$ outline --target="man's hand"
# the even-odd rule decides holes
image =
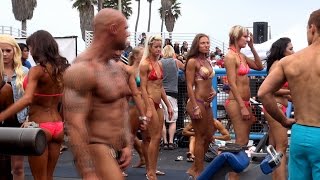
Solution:
[[[287,119],[285,120],[287,121],[283,121],[281,122],[282,126],[290,129],[292,126],[292,125],[296,123],[296,120],[291,118]]]
[[[126,147],[122,149],[121,152],[121,156],[119,162],[118,162],[120,167],[122,170],[126,169],[129,165],[131,161],[132,158],[131,153],[131,148],[127,147]]]

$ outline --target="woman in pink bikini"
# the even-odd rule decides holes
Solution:
[[[173,112],[170,104],[167,98],[162,84],[163,76],[162,65],[158,61],[161,54],[162,46],[162,40],[161,36],[150,36],[147,40],[145,46],[144,53],[142,59],[140,63],[140,74],[141,84],[140,86],[142,95],[146,108],[146,114],[147,118],[151,118],[146,131],[143,132],[143,146],[144,150],[147,154],[145,155],[147,174],[147,178],[151,180],[157,180],[156,174],[164,175],[164,173],[156,170],[159,148],[160,141],[164,119],[163,115],[163,111],[160,106],[161,98],[165,103],[168,108],[168,113],[171,120]]]
[[[187,55],[186,70],[186,76],[187,88],[189,99],[186,108],[189,115],[192,121],[192,123],[195,133],[195,148],[194,153],[195,157],[194,162],[187,172],[191,176],[196,179],[204,168],[204,155],[208,148],[209,143],[212,139],[213,126],[212,125],[213,118],[213,114],[211,106],[211,102],[214,97],[216,93],[212,86],[212,78],[214,77],[215,73],[208,58],[210,50],[210,44],[209,37],[204,34],[197,34],[193,41],[190,49]]]
[[[241,26],[237,25],[232,27],[229,33],[229,51],[226,55],[224,61],[225,61],[224,65],[226,69],[227,77],[229,83],[230,89],[229,96],[225,103],[225,107],[233,125],[236,138],[235,143],[246,146],[248,144],[251,125],[255,122],[255,117],[252,112],[250,106],[250,96],[251,96],[249,83],[249,79],[248,74],[250,69],[260,70],[264,69],[262,63],[253,45],[253,37],[251,33],[249,33],[248,29]],[[247,43],[250,48],[254,56],[254,60],[250,59],[240,52],[241,48],[246,47]],[[233,173],[229,174],[230,179],[238,179],[237,174]]]
[[[29,162],[34,179],[41,180],[52,179],[54,170],[60,153],[60,148],[63,141],[63,127],[62,118],[58,110],[58,105],[61,100],[63,89],[63,72],[68,67],[68,63],[67,59],[59,55],[58,45],[50,33],[40,30],[31,35],[27,40],[27,45],[29,46],[31,54],[37,65],[31,68],[28,74],[25,78],[23,84],[25,91],[24,96],[0,114],[0,121],[18,112],[29,105],[29,122],[24,122],[24,126],[29,126],[30,122],[35,122],[39,127],[43,129],[46,134],[48,144],[44,153],[40,156],[29,156]]]

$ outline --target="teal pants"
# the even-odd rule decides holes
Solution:
[[[289,175],[289,180],[320,180],[320,127],[315,127],[302,125],[298,124],[293,124],[291,132],[290,146],[289,155],[289,169],[288,167]]]

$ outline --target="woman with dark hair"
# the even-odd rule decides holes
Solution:
[[[213,114],[211,106],[211,102],[214,97],[216,93],[212,86],[212,78],[214,77],[215,73],[208,58],[208,55],[210,51],[210,44],[209,37],[204,34],[197,34],[192,43],[191,47],[187,56],[186,68],[186,74],[187,90],[189,98],[186,108],[189,115],[192,121],[193,126],[195,133],[195,160],[191,168],[186,172],[191,176],[196,179],[204,168],[204,155],[208,148],[209,143],[212,139],[213,125],[212,127]]]
[[[236,143],[240,145],[245,146],[248,144],[251,125],[255,122],[256,119],[252,112],[250,104],[250,99],[251,95],[250,90],[250,86],[248,74],[250,69],[260,70],[264,69],[261,60],[256,51],[253,45],[253,37],[251,33],[249,33],[248,29],[241,26],[237,25],[232,27],[229,33],[229,51],[225,57],[225,61],[224,65],[226,69],[227,78],[230,88],[230,90],[228,98],[225,102],[225,107],[233,125],[236,136]],[[243,48],[248,44],[254,56],[254,60],[247,57],[239,51]],[[238,175],[234,173],[230,173],[229,176],[230,179],[238,179]]]
[[[4,111],[0,113],[0,121],[2,121],[8,117],[16,113],[29,105],[29,122],[24,122],[24,127],[28,127],[31,122],[36,123],[39,127],[43,129],[46,135],[48,145],[44,153],[40,156],[29,156],[29,163],[34,179],[38,180],[51,179],[53,178],[53,172],[59,157],[61,145],[63,141],[63,126],[62,117],[58,110],[58,104],[60,103],[63,90],[63,73],[68,66],[68,62],[66,58],[62,57],[59,53],[58,44],[49,32],[41,30],[34,33],[29,37],[27,39],[27,43],[30,49],[32,55],[37,65],[30,69],[28,76],[25,77],[23,85],[25,92],[22,98],[21,98],[11,106]]]
[[[264,115],[269,125],[269,143],[275,147],[277,152],[282,152],[283,156],[281,161],[281,165],[273,172],[272,177],[275,180],[283,180],[287,179],[287,175],[286,164],[287,164],[286,151],[288,143],[287,131],[288,129],[284,127],[278,122],[274,119],[264,110]],[[269,74],[277,64],[283,57],[288,56],[294,53],[292,44],[290,39],[286,37],[283,37],[274,42],[271,47],[267,59],[267,73]],[[279,108],[281,109],[284,114],[286,114],[286,108],[288,103],[288,99],[290,99],[290,91],[288,88],[288,83],[285,83],[281,89],[274,94],[277,103]]]
[[[180,49],[180,54],[183,55],[188,52],[189,48],[188,50],[188,45],[187,41],[183,41],[183,43]]]
[[[29,61],[27,60],[29,56],[29,48],[26,44],[22,43],[18,43],[19,46],[22,54],[21,57],[21,61],[23,66],[27,67],[29,70],[31,67],[31,65]]]

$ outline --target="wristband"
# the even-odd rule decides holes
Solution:
[[[201,107],[197,106],[193,108],[193,112],[194,111],[200,108]]]

